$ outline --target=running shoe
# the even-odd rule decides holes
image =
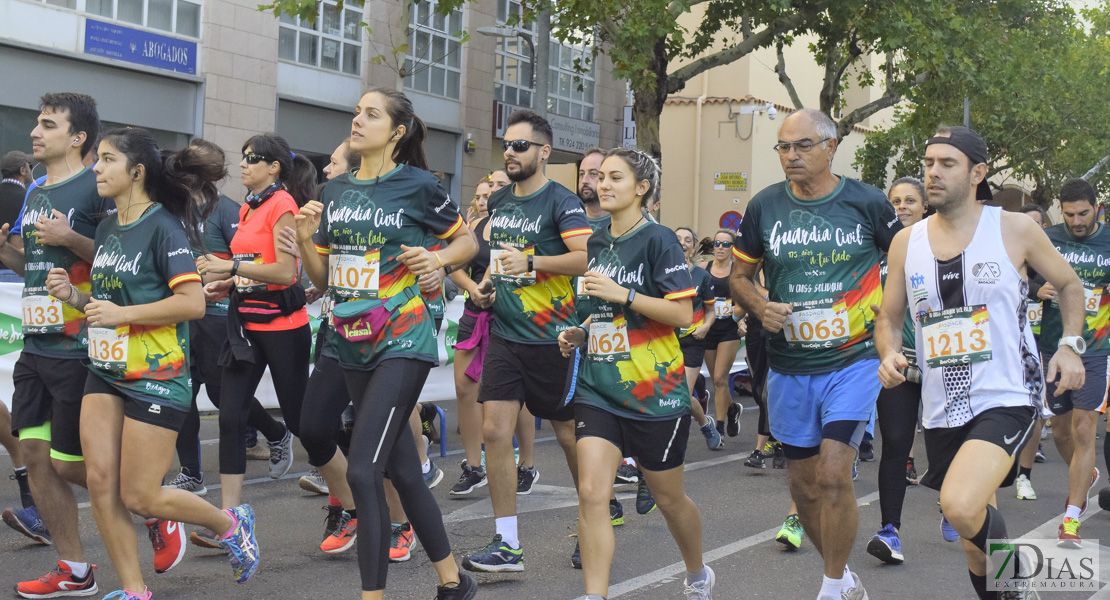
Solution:
[[[452,585],[438,586],[436,600],[471,600],[476,597],[478,587],[476,582],[470,575],[463,573],[459,573],[460,580],[457,585]]]
[[[611,523],[612,526],[620,526],[624,524],[624,517],[623,506],[619,500],[611,499],[609,504]]]
[[[118,590],[107,595],[102,600],[152,600],[152,593],[146,588],[142,594],[138,594],[124,590]]]
[[[1078,529],[1081,522],[1077,519],[1065,517],[1058,530],[1058,547],[1067,548],[1078,549],[1082,547],[1082,540],[1078,534]]]
[[[799,549],[804,535],[804,530],[800,522],[798,515],[792,514],[787,517],[782,527],[775,538],[777,542],[784,545],[790,552]]]
[[[288,473],[293,463],[293,434],[287,429],[285,435],[280,441],[268,443],[270,456],[269,457],[269,474],[272,479],[279,479]]]
[[[622,462],[618,467],[615,480],[615,485],[636,483],[639,481],[638,470],[636,467],[628,463]]]
[[[907,463],[906,472],[906,479],[907,485],[919,485],[919,477],[914,464],[914,459],[910,458]]]
[[[700,431],[705,438],[707,446],[709,450],[720,450],[723,446],[723,440],[715,428],[713,422],[709,420],[706,424],[700,427]]]
[[[775,442],[773,449],[773,454],[772,465],[774,469],[786,469],[786,458],[781,443]]]
[[[1100,473],[1096,466],[1093,470],[1091,483],[1080,507],[1080,518],[1086,513],[1088,503],[1087,498],[1090,494],[1090,489],[1093,489],[1100,477]],[[1065,501],[1065,511],[1070,502],[1070,494]]]
[[[444,472],[429,458],[430,469],[427,473],[423,473],[424,482],[429,489],[433,488],[441,482],[444,476]]]
[[[1110,487],[1100,490],[1098,497],[1098,502],[1100,507],[1104,510],[1110,510]]]
[[[841,600],[868,600],[868,596],[857,575],[850,572],[852,578],[854,583],[853,587],[846,591],[841,591]]]
[[[219,539],[219,535],[208,529],[202,529],[202,530],[190,532],[189,540],[193,545],[204,548],[213,549],[222,549]]]
[[[182,467],[176,477],[169,483],[161,487],[167,488],[178,489],[189,492],[202,497],[206,495],[208,491],[201,478],[197,478],[190,475],[187,468]]]
[[[712,590],[715,584],[715,572],[707,565],[705,565],[706,577],[703,579],[692,584],[688,584],[688,579],[684,579],[684,593],[688,600],[712,600]]]
[[[637,487],[636,504],[637,513],[643,515],[649,514],[656,508],[656,504],[645,478],[641,475],[639,479]]]
[[[940,526],[942,537],[947,542],[954,542],[958,540],[960,536],[958,532],[954,529],[943,515]]]
[[[449,493],[452,495],[467,495],[471,493],[476,489],[487,485],[487,481],[485,469],[481,467],[474,468],[469,466],[464,458],[461,465],[462,473],[457,482],[451,489]]]
[[[179,563],[184,556],[186,547],[185,543],[186,539],[183,523],[158,519],[149,519],[145,521],[148,530],[148,535],[154,551],[154,566],[156,573],[165,573]]]
[[[438,441],[440,436],[436,427],[435,420],[438,414],[434,406],[429,404],[419,404],[418,406],[422,429],[422,434],[431,440]]]
[[[299,479],[299,487],[304,490],[319,495],[326,495],[330,494],[330,490],[328,484],[320,474],[317,469],[313,468],[310,472]]]
[[[524,568],[522,547],[515,549],[503,542],[501,534],[496,534],[488,545],[478,552],[466,557],[463,561],[463,568],[470,571],[498,573],[499,572],[522,572]]]
[[[339,523],[344,512],[342,506],[329,504],[321,507],[328,512],[328,513],[325,519],[325,525],[324,538],[325,540],[337,531],[340,527]]]
[[[528,467],[518,466],[518,485],[516,491],[517,495],[527,495],[531,493],[534,485],[539,480],[539,473],[535,467]]]
[[[320,547],[323,552],[331,554],[338,554],[347,551],[355,542],[357,538],[357,519],[352,517],[347,511],[343,510],[340,515],[338,526],[334,532],[322,542]]]
[[[576,544],[573,552],[571,558],[571,562],[572,568],[577,569],[582,569],[582,564],[580,546],[576,539]]]
[[[765,469],[766,465],[764,456],[759,449],[752,451],[748,458],[744,460],[744,465],[751,468],[761,469]]]
[[[15,509],[9,508],[4,511],[2,515],[3,522],[22,534],[43,545],[52,545],[51,537],[35,506],[25,508]]]
[[[870,441],[864,441],[860,443],[859,452],[859,459],[863,462],[871,462],[875,460],[873,443]]]
[[[901,543],[898,533],[892,524],[888,523],[873,536],[869,541],[866,548],[868,553],[884,562],[888,564],[901,564],[905,561],[901,549]]]
[[[412,552],[416,545],[416,539],[410,523],[399,524],[392,527],[389,555],[390,562],[404,562],[410,560]]]
[[[228,537],[220,539],[219,543],[227,552],[236,583],[244,583],[250,579],[258,569],[260,557],[258,545],[254,530],[255,518],[252,508],[247,504],[242,504],[227,511],[234,517],[236,521],[233,531]]]
[[[726,434],[730,437],[736,437],[739,433],[740,425],[739,420],[743,412],[743,407],[740,403],[734,402],[729,405],[727,412],[727,419],[725,427]]]
[[[1034,458],[1034,463],[1043,463],[1047,460],[1045,455],[1043,452],[1043,446],[1040,444],[1038,444],[1038,448]]]
[[[1026,475],[1023,474],[1018,476],[1015,481],[1016,493],[1016,498],[1020,500],[1036,500],[1037,498],[1035,491],[1031,484],[1031,482]]]
[[[256,444],[255,445],[246,447],[246,456],[247,460],[253,460],[268,461],[270,458],[270,452],[267,446],[263,444]]]
[[[58,567],[35,580],[21,582],[16,584],[16,591],[21,597],[33,599],[40,598],[51,598],[63,596],[89,596],[97,593],[98,589],[93,576],[93,572],[97,567],[91,564],[87,573],[83,579],[75,577],[70,567],[64,561],[58,561]]]

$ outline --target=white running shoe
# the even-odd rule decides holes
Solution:
[[[1037,498],[1035,491],[1026,475],[1022,474],[1015,480],[1016,492],[1016,498],[1020,500],[1036,500]]]

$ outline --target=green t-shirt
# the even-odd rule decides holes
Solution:
[[[902,340],[902,349],[909,359],[910,357],[908,353],[912,351],[914,360],[916,360],[916,342],[915,327],[912,314],[908,305],[907,312],[903,323]],[[885,287],[888,270],[888,256],[884,254],[880,262],[880,268],[881,284]]]
[[[1074,238],[1064,223],[1044,229],[1052,243],[1073,269],[1083,283],[1084,291],[1084,326],[1083,336],[1087,346],[1085,356],[1101,356],[1110,355],[1110,230],[1101,223],[1094,233],[1082,239]],[[1041,326],[1041,335],[1038,343],[1042,353],[1055,353],[1059,339],[1063,336],[1063,327],[1059,304],[1055,301],[1045,301]]]
[[[95,236],[98,222],[114,209],[112,201],[102,199],[96,191],[96,176],[91,169],[84,168],[76,175],[60,183],[35,187],[29,192],[21,224],[21,230],[26,260],[22,306],[24,342],[24,352],[56,358],[84,358],[87,354],[88,341],[85,315],[48,295],[45,283],[48,272],[55,267],[66,269],[73,285],[86,294],[90,291],[90,264],[73,253],[69,248],[38,243],[35,223],[42,215],[52,219],[55,210],[65,215],[74,232],[91,239]]]
[[[795,197],[786,181],[772,185],[759,192],[748,205],[733,251],[735,257],[752,265],[763,259],[766,284],[771,302],[791,304],[793,311],[780,333],[768,334],[768,355],[771,368],[780,373],[800,375],[827,373],[844,368],[860,360],[877,357],[872,336],[875,318],[870,305],[880,305],[882,298],[879,261],[902,226],[891,204],[879,189],[843,176],[835,190],[823,199],[805,200]]]
[[[190,281],[201,282],[182,223],[159,204],[155,204],[134,223],[121,227],[115,214],[104,220],[97,229],[95,239],[95,255],[91,275],[93,299],[110,301],[120,306],[149,304],[171,297],[175,286]],[[192,399],[189,359],[189,331],[187,321],[163,326],[124,325],[114,328],[90,328],[90,371],[113,385],[149,402],[182,411],[189,411]]]
[[[692,325],[687,329],[675,329],[679,337],[684,337],[692,334],[695,329],[703,325],[706,319],[706,311],[714,311],[716,300],[712,286],[712,277],[707,270],[697,266],[693,266],[690,271],[691,280],[694,282],[695,294],[692,298],[693,316]]]
[[[500,244],[505,243],[531,255],[540,256],[562,255],[570,252],[563,240],[591,233],[582,202],[573,192],[553,181],[549,181],[542,189],[528,196],[518,197],[513,192],[515,186],[510,185],[494,193],[489,200],[490,219],[491,277],[496,293],[492,333],[505,339],[524,344],[556,344],[559,332],[575,324],[575,291],[570,277],[543,272],[512,276],[499,273],[497,255],[503,251]]]
[[[217,205],[202,225],[202,240],[204,244],[204,251],[225,259],[230,259],[232,255],[230,243],[239,225],[240,204],[220,193]],[[226,316],[230,300],[224,299],[206,304],[206,314],[222,316]],[[200,249],[193,248],[194,259],[200,255]]]
[[[350,342],[337,335],[328,334],[329,355],[334,354],[343,366],[366,370],[372,369],[384,358],[408,357],[438,364],[438,353],[431,314],[419,292],[415,275],[397,258],[402,252],[400,246],[425,246],[430,234],[441,241],[453,235],[463,224],[457,205],[432,173],[407,165],[400,165],[377,179],[359,180],[349,173],[328,181],[321,198],[324,208],[319,229],[313,238],[317,251],[329,259],[329,294],[336,304],[355,299],[374,298],[385,300],[402,293],[410,295],[410,299],[397,307],[384,328],[368,342]]]
[[[443,319],[445,314],[445,301],[443,293],[443,283],[429,291],[419,290],[423,297],[433,319]],[[436,252],[444,248],[445,244],[433,235],[429,234],[424,245],[425,248],[431,251]]]
[[[681,349],[673,327],[650,319],[631,309],[592,297],[578,309],[581,317],[588,310],[593,317],[588,343],[579,351],[584,354],[574,400],[629,418],[645,420],[662,420],[685,414],[691,409]],[[588,270],[603,272],[620,285],[633,290],[639,295],[670,299],[693,298],[695,290],[682,249],[671,230],[658,224],[647,224],[615,241],[607,229],[598,230],[588,241]]]

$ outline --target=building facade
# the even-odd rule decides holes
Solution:
[[[574,61],[590,51],[548,41],[547,101],[540,107],[532,74],[536,45],[544,40],[532,25],[516,25],[511,34],[485,35],[477,30],[503,29],[520,11],[520,0],[479,0],[443,16],[436,13],[436,1],[368,0],[362,7],[350,1],[340,11],[332,0],[321,0],[315,22],[257,11],[258,0],[6,0],[0,4],[0,78],[9,84],[0,87],[0,150],[31,150],[28,134],[34,125],[39,97],[45,92],[70,91],[86,93],[97,99],[104,126],[131,125],[152,129],[163,148],[180,148],[195,136],[211,140],[226,150],[232,175],[222,188],[235,199],[244,196],[235,167],[242,144],[254,133],[275,131],[322,169],[334,149],[349,135],[352,110],[365,89],[378,86],[403,89],[428,127],[425,148],[431,169],[440,173],[453,197],[470,198],[477,180],[503,163],[500,140],[508,114],[516,107],[545,108],[556,132],[552,164],[572,163],[590,146],[612,147],[620,143],[626,84],[613,79],[608,59],[601,56],[587,73],[575,72]],[[565,184],[572,168],[551,169]]]

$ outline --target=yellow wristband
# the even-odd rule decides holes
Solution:
[[[439,268],[443,268],[445,266],[444,265],[441,259],[438,254],[439,253],[433,252],[432,253],[437,259],[438,264],[439,262]]]

